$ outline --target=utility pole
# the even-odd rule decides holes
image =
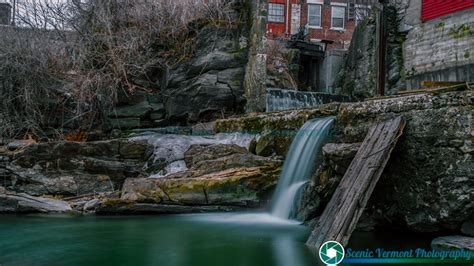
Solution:
[[[378,80],[377,84],[378,90],[380,96],[385,96],[385,90],[386,68],[386,32],[385,7],[385,0],[379,0],[380,7],[378,15],[378,19],[377,23],[378,33],[377,31],[378,37]]]
[[[12,18],[11,25],[14,26],[15,26],[16,22],[15,24],[16,20],[17,4],[17,0],[13,0],[12,14]]]

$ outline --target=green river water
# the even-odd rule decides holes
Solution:
[[[319,265],[317,255],[313,254],[304,244],[309,234],[307,227],[292,223],[274,220],[267,215],[241,214],[195,214],[189,215],[113,217],[30,216],[0,216],[0,266],[19,265],[115,265],[210,266],[250,266],[265,265],[292,266]],[[349,246],[355,248],[396,247],[428,247],[428,242],[418,237],[403,237],[397,234],[389,235],[377,235],[370,233],[355,233]]]

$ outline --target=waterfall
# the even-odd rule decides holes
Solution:
[[[303,186],[310,178],[316,167],[321,161],[321,153],[322,147],[329,134],[330,128],[336,118],[327,116],[326,118],[314,119],[309,121],[300,129],[292,143],[283,167],[277,187],[272,200],[271,215],[284,219],[291,219],[293,214],[293,210],[295,206],[298,193]]]

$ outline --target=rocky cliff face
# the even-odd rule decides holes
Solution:
[[[230,120],[218,121],[216,126],[219,131],[234,130],[259,132],[283,132],[302,125],[307,119],[331,114],[337,116],[333,131],[334,144],[324,147],[325,161],[315,175],[312,183],[307,187],[300,213],[300,218],[311,219],[319,214],[331,195],[355,154],[358,143],[362,141],[369,128],[374,124],[399,115],[403,116],[407,124],[404,135],[400,139],[367,207],[365,217],[370,217],[373,225],[395,225],[404,226],[416,231],[459,230],[464,222],[468,222],[474,210],[474,183],[473,144],[474,136],[472,115],[474,96],[472,91],[436,94],[420,94],[385,98],[356,103],[333,104],[314,109],[279,112]]]
[[[214,119],[230,114],[242,112],[245,102],[243,87],[243,82],[245,70],[244,68],[247,62],[247,33],[245,27],[235,26],[230,29],[209,25],[199,31],[196,46],[197,53],[195,58],[171,71],[168,87],[163,93],[165,101],[166,115],[167,119],[194,122]],[[240,25],[244,22],[238,21],[236,25]]]
[[[150,150],[147,144],[142,142],[132,142],[125,140],[114,140],[110,141],[89,142],[85,143],[75,142],[68,142],[46,143],[30,145],[22,151],[14,153],[12,157],[12,162],[1,166],[0,172],[4,176],[2,185],[13,191],[24,193],[34,196],[50,195],[55,196],[73,196],[116,191],[120,190],[125,179],[129,177],[137,177],[143,172],[142,168],[150,154]]]
[[[341,71],[336,85],[341,87],[344,94],[349,95],[355,99],[359,100],[377,96],[378,56],[377,45],[378,47],[376,15],[374,14],[358,24],[354,32],[349,50]],[[395,94],[403,88],[405,84],[403,77],[404,73],[403,43],[405,39],[405,33],[399,31],[399,27],[401,19],[395,6],[387,6],[385,9],[386,39],[385,70],[386,68],[385,95],[391,95]]]
[[[243,85],[249,54],[249,35],[250,8],[246,0],[232,1],[232,11],[229,15],[229,20],[204,25],[194,24],[195,37],[189,40],[193,43],[195,52],[193,58],[183,58],[182,62],[168,69],[162,73],[160,91],[153,93],[137,93],[136,95],[122,96],[118,106],[114,112],[110,114],[110,127],[115,128],[132,128],[166,126],[172,124],[192,124],[198,122],[207,121],[242,113],[246,102]]]

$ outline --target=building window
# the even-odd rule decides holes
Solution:
[[[331,28],[336,29],[344,29],[345,12],[345,8],[343,7],[336,6],[332,6],[332,11]]]
[[[321,27],[321,5],[315,4],[309,4],[308,7],[308,25],[311,27]]]
[[[269,22],[284,23],[285,19],[285,5],[283,4],[279,4],[269,3],[268,20]]]

